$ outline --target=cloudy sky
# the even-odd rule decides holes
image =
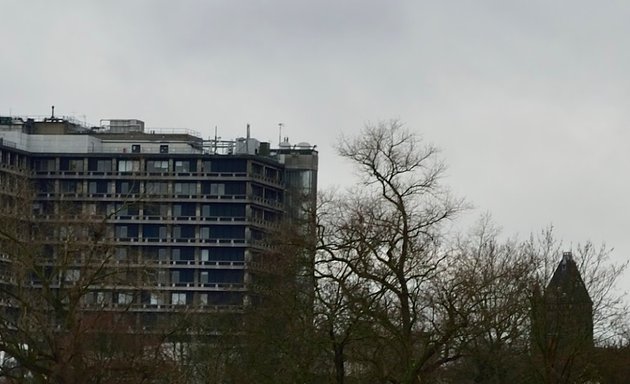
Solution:
[[[353,135],[366,123],[395,118],[441,148],[449,167],[446,183],[476,206],[470,217],[489,211],[507,234],[523,237],[552,223],[567,246],[587,239],[615,247],[615,259],[624,260],[630,256],[630,239],[628,235],[630,142],[630,4],[626,1],[464,1],[337,1],[226,1],[158,0],[58,1],[1,0],[0,115],[47,115],[54,103],[58,115],[72,115],[93,125],[106,118],[137,118],[156,128],[181,127],[201,131],[205,137],[213,135],[215,125],[224,139],[245,135],[245,124],[251,123],[253,137],[277,142],[279,121],[292,142],[308,141],[320,149],[320,178],[323,189],[340,184],[352,171],[336,157],[333,146],[340,134]]]

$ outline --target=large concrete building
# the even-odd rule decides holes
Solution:
[[[80,219],[105,219],[112,260],[126,268],[127,282],[93,285],[82,301],[87,305],[92,304],[112,308],[122,307],[135,314],[139,324],[150,325],[162,313],[188,307],[203,311],[234,310],[248,304],[249,296],[250,262],[266,249],[268,234],[287,216],[298,215],[304,201],[314,203],[317,183],[317,150],[306,142],[291,146],[286,139],[274,148],[249,136],[249,126],[246,135],[233,141],[205,140],[197,133],[184,130],[161,130],[146,128],[141,120],[102,120],[99,127],[85,127],[70,118],[0,118],[0,175],[16,175],[29,180],[36,192],[33,207],[35,220],[49,220],[63,212],[70,212]],[[69,280],[76,279],[82,266],[78,260],[75,273],[67,273]]]

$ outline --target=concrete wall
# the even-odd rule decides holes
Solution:
[[[56,135],[52,134],[40,135],[29,135],[17,130],[0,130],[0,136],[5,140],[15,144],[18,149],[26,150],[32,152],[39,153],[43,152],[56,153],[80,153],[97,152],[102,151],[102,144],[100,140],[87,135]]]
[[[37,153],[133,153],[133,145],[140,145],[140,153],[160,153],[160,145],[168,145],[168,153],[199,153],[202,151],[194,148],[184,142],[164,142],[133,140],[119,140],[105,141],[90,135],[66,135],[47,134],[43,135],[31,134],[27,134],[15,129],[11,129],[7,126],[0,126],[0,137],[6,141],[14,144],[19,149]]]

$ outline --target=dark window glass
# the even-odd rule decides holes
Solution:
[[[210,237],[214,239],[244,239],[244,226],[236,226],[226,225],[224,226],[216,226],[210,227]]]
[[[246,160],[242,159],[216,159],[211,163],[212,172],[224,172],[228,173],[235,172],[246,172]]]
[[[208,278],[210,283],[243,283],[243,270],[209,270]]]

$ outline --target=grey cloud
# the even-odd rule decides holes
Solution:
[[[241,135],[247,122],[261,139],[277,139],[277,122],[284,122],[291,140],[316,143],[321,152],[321,180],[324,187],[348,179],[349,169],[336,158],[332,147],[340,132],[351,134],[366,122],[398,117],[441,148],[450,167],[448,182],[458,194],[466,196],[482,211],[491,210],[508,233],[532,231],[552,221],[568,240],[606,240],[617,249],[616,258],[628,258],[630,244],[624,232],[630,189],[628,144],[630,68],[630,6],[626,2],[554,1],[507,2],[503,1],[288,1],[102,1],[23,2],[13,0],[0,5],[3,21],[0,32],[5,53],[0,61],[0,113],[46,114],[53,103],[59,112],[86,115],[89,122],[112,117],[138,117],[149,125],[187,127],[211,136],[215,125],[223,138]]]

